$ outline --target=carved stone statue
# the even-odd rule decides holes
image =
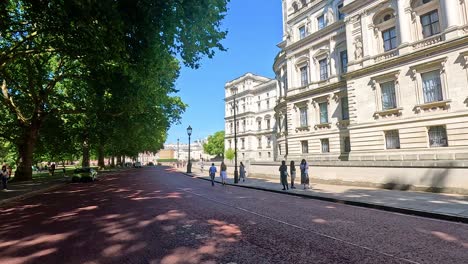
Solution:
[[[354,42],[355,50],[354,55],[355,53],[355,59],[357,60],[361,58],[362,58],[363,54],[363,46],[362,41],[360,37],[357,37]]]

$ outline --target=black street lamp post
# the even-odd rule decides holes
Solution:
[[[239,181],[239,178],[237,166],[237,129],[236,110],[237,106],[236,105],[236,101],[237,87],[233,87],[231,90],[234,96],[233,98],[234,116],[234,143],[235,151],[234,149],[235,159],[234,178],[234,182],[236,185]]]
[[[187,129],[187,133],[189,137],[188,154],[187,172],[188,173],[192,173],[191,171],[192,163],[191,165],[190,151],[191,153],[190,148],[190,138],[192,133],[192,129],[190,125],[189,126]]]

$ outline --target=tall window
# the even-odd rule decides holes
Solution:
[[[241,149],[245,149],[245,140],[243,137],[241,140]]]
[[[350,137],[346,137],[343,139],[344,145],[344,152],[349,153],[347,152],[351,152],[351,148]]]
[[[233,131],[233,123],[230,123],[230,132],[232,135]]]
[[[384,51],[388,51],[396,48],[397,46],[396,34],[396,30],[395,27],[393,27],[389,29],[382,32],[382,36],[384,45]]]
[[[302,39],[306,37],[306,30],[305,26],[301,26],[300,28],[299,26],[299,38]]]
[[[324,15],[322,15],[318,17],[317,20],[318,26],[318,30],[323,29],[326,25],[325,19]]]
[[[262,148],[262,141],[261,137],[258,137],[258,147],[259,149]]]
[[[424,102],[427,103],[441,101],[443,100],[442,90],[439,70],[435,70],[437,71],[426,72],[428,73],[422,73],[421,75],[423,87],[423,92]]]
[[[257,102],[258,109],[260,112],[261,108],[261,102]]]
[[[346,73],[347,72],[348,60],[347,50],[343,51],[341,51],[340,54],[341,67],[341,71],[342,73]]]
[[[245,133],[246,129],[246,120],[243,120],[242,123],[243,130]]]
[[[270,107],[270,101],[268,100],[266,101],[267,105],[267,109],[271,108]]]
[[[438,10],[435,10],[421,16],[421,23],[423,30],[423,34],[424,38],[426,38],[434,35],[440,33],[440,26],[439,21]]]
[[[381,88],[382,104],[382,110],[386,110],[393,109],[397,107],[396,100],[395,89],[395,85],[394,81],[390,81],[392,82],[388,82],[380,84]]]
[[[308,84],[308,67],[306,66],[304,66],[300,68],[301,80],[301,86],[304,86]]]
[[[270,148],[271,146],[271,137],[267,137],[267,148]]]
[[[328,106],[327,102],[322,102],[324,103],[319,103],[320,117],[320,122],[321,124],[325,124],[328,123]]]
[[[321,149],[322,153],[326,153],[330,152],[329,139],[321,139]]]
[[[301,141],[301,149],[303,154],[309,153],[308,152],[308,141]]]
[[[443,126],[433,126],[428,129],[428,131],[429,143],[430,147],[447,147],[448,145],[448,141],[447,137],[446,128]]]
[[[300,126],[302,127],[306,127],[308,126],[307,113],[307,109],[306,107],[302,107],[301,109],[300,107]]]
[[[341,12],[341,8],[343,7],[343,3],[341,3],[337,6],[338,12],[338,18],[339,20],[343,20],[345,16],[345,14]]]
[[[385,133],[386,149],[400,149],[400,145],[399,132],[398,130],[389,130],[391,131],[386,131]]]
[[[341,99],[341,108],[342,116],[342,120],[349,120],[349,110],[348,101],[348,97],[344,97],[342,98]]]
[[[262,128],[261,121],[257,121],[258,127],[259,132]]]
[[[320,73],[320,80],[324,80],[328,79],[328,66],[327,59],[323,59],[319,61]]]
[[[233,141],[229,140],[228,141],[229,148],[232,148],[232,142]]]
[[[271,119],[268,119],[266,120],[267,124],[267,129],[270,129],[270,123],[271,125],[270,120]]]

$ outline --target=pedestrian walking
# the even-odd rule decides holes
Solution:
[[[50,170],[51,176],[54,176],[55,169],[56,167],[55,163],[52,163],[51,168],[50,166]]]
[[[7,191],[8,190],[7,186],[7,182],[9,177],[7,169],[7,166],[5,165],[3,165],[1,169],[0,173],[2,184],[3,191]]]
[[[288,174],[286,162],[283,159],[282,164],[279,168],[281,184],[283,185],[283,189],[281,190],[289,190],[288,186],[287,177]]]
[[[243,182],[245,182],[246,174],[245,167],[243,163],[241,161],[240,164],[240,180],[241,178]]]
[[[223,186],[226,185],[227,175],[227,168],[224,162],[222,162],[220,166],[220,175],[222,182]]]
[[[204,171],[204,163],[202,160],[200,164],[201,169],[201,173],[205,172]]]
[[[213,187],[214,185],[214,183],[215,175],[217,171],[216,167],[215,166],[213,162],[211,166],[209,169],[209,174],[211,181]]]
[[[290,169],[291,185],[291,189],[296,189],[296,186],[295,188],[294,183],[296,176],[296,170],[294,161],[291,161],[290,164]]]
[[[301,174],[301,185],[302,183],[304,185],[304,189],[308,189],[310,188],[309,183],[309,168],[308,164],[304,158],[301,162],[300,166]]]

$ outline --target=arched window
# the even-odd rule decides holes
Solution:
[[[382,44],[378,46],[383,47],[383,53],[394,49],[398,46],[396,25],[395,12],[392,8],[388,8],[376,14],[373,19],[375,33],[377,40]]]
[[[299,7],[297,2],[294,2],[292,5],[293,11],[296,12],[298,11]]]

